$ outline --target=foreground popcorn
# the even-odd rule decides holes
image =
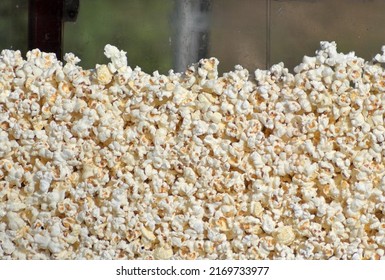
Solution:
[[[105,46],[105,55],[112,60],[108,65],[96,65],[94,70],[86,70],[76,65],[80,60],[72,54],[66,54],[64,65],[52,55],[35,50],[28,53],[26,62],[18,51],[2,50],[0,63],[0,259],[379,259],[384,258],[385,242],[385,129],[384,125],[385,87],[384,54],[378,54],[372,62],[366,62],[352,53],[342,54],[337,52],[335,43],[321,42],[321,48],[314,57],[305,57],[292,76],[281,64],[274,65],[269,71],[256,70],[254,78],[240,66],[218,78],[216,58],[204,59],[181,74],[170,71],[167,76],[155,72],[151,76],[136,68],[132,70],[127,64],[125,53],[110,45]]]

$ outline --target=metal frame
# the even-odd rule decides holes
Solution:
[[[29,0],[29,5],[28,44],[28,48],[31,49],[38,48],[46,52],[51,52],[55,53],[58,59],[62,59],[63,39],[64,21],[75,21],[77,17],[79,6],[79,0]]]

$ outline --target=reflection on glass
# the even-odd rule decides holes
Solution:
[[[172,24],[174,30],[173,37],[173,65],[175,70],[179,72],[185,70],[188,65],[199,60],[199,58],[206,57],[208,56],[209,31],[211,18],[211,0],[202,0],[196,1],[184,0],[174,1],[174,10]]]

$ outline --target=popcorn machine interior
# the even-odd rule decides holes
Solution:
[[[235,0],[123,1],[85,0],[25,1],[1,1],[0,8],[0,132],[0,259],[188,259],[385,259],[385,126],[385,50],[383,13],[385,2],[378,0],[328,1],[308,0]]]

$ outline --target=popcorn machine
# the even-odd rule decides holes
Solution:
[[[385,57],[383,12],[385,2],[377,0],[302,1],[276,0],[132,0],[128,1],[84,0],[31,0],[28,5],[22,0],[1,2],[0,62],[0,259],[73,259],[220,260],[295,259],[300,260],[385,259]]]

